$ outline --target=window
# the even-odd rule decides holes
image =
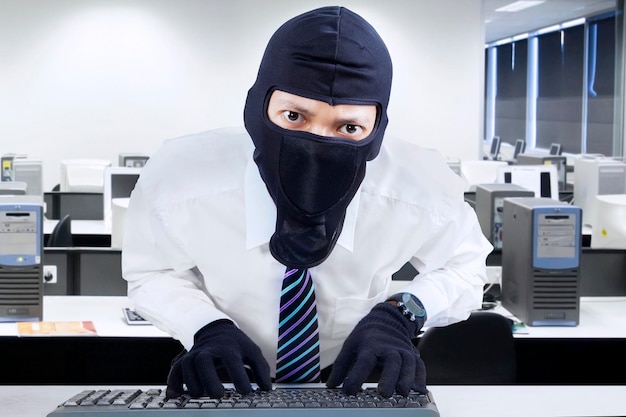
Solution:
[[[517,138],[526,138],[526,102],[527,80],[527,63],[528,43],[526,39],[497,47],[496,72],[495,117],[495,134],[501,137],[502,141],[513,144]]]
[[[609,156],[622,156],[622,131],[623,107],[620,81],[624,70],[621,61],[620,17],[613,11],[603,15],[557,25],[557,29],[549,32],[540,31],[504,40],[485,46],[485,139],[500,135],[503,142],[513,144],[516,139],[525,139],[528,149],[537,148],[547,150],[553,142],[561,144],[564,153],[591,153]]]
[[[615,49],[616,45],[615,16],[588,23],[589,34],[588,51],[588,72],[586,93],[587,101],[586,146],[586,153],[596,153],[606,155],[613,155],[613,131],[615,104]]]
[[[537,72],[538,86],[536,130],[536,147],[543,148],[549,148],[551,143],[561,143],[564,152],[581,153],[583,104],[584,48],[584,25],[574,27],[538,36],[538,67]]]

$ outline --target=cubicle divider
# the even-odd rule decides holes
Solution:
[[[46,219],[55,220],[63,218],[67,213],[75,220],[104,220],[104,198],[102,192],[73,192],[53,191],[44,193],[44,201],[46,205]]]
[[[121,250],[116,248],[76,247],[68,248],[44,248],[44,279],[47,280],[44,286],[44,295],[78,295],[101,296],[124,296],[127,292],[126,281],[122,278],[121,265]]]
[[[626,296],[626,250],[622,249],[605,249],[583,248],[580,263],[580,295],[584,297],[596,296],[619,297]],[[404,281],[409,281],[418,273],[414,267],[407,263],[397,272],[393,276],[393,280]],[[501,250],[494,250],[487,257],[487,266],[501,267],[502,263],[502,255]]]
[[[626,296],[626,250],[622,249],[613,249],[583,248],[580,260],[580,295],[584,297],[587,296],[612,296],[617,297]],[[502,255],[501,250],[495,250],[487,257],[487,266],[502,266]]]

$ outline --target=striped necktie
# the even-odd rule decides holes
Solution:
[[[277,359],[276,382],[288,383],[297,382],[320,382],[319,343],[316,303],[313,282],[308,269],[293,269],[287,268],[283,282],[280,300]]]

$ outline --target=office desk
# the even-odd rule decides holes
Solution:
[[[93,235],[111,235],[111,226],[106,226],[104,220],[72,220],[71,223],[72,234]],[[44,234],[50,234],[59,221],[60,220],[54,220],[44,219],[43,228],[44,226]]]
[[[18,337],[16,323],[0,323],[0,356],[28,365],[18,369],[4,369],[0,374],[0,384],[162,384],[166,379],[171,359],[183,349],[180,344],[163,332],[151,326],[128,326],[123,319],[122,308],[129,305],[127,297],[44,296],[44,321],[65,321],[92,320],[98,333],[98,337]],[[580,325],[576,327],[528,327],[528,334],[515,334],[518,369],[518,382],[522,384],[579,384],[626,384],[626,297],[582,298]],[[503,315],[510,314],[499,306],[497,311]]]
[[[76,220],[72,219],[71,224],[71,229],[74,242],[74,246],[95,247],[111,247],[111,225],[106,225],[104,220]],[[45,236],[49,236],[58,222],[59,220],[44,219],[43,227]]]
[[[626,416],[626,386],[429,386],[442,417],[482,417],[490,415],[501,417],[608,416]],[[45,417],[62,402],[84,389],[112,388],[108,386],[0,386],[0,410],[4,416],[36,417]],[[143,390],[153,386],[137,386]],[[142,412],[136,412],[139,417]]]

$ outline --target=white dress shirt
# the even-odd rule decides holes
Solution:
[[[129,285],[129,296],[139,312],[190,350],[195,332],[211,321],[223,318],[232,319],[261,348],[273,371],[275,367],[278,315],[281,284],[285,268],[270,255],[268,244],[275,227],[275,208],[252,158],[254,148],[251,139],[242,127],[205,132],[167,141],[146,165],[132,194],[126,217],[122,260],[123,274]],[[420,272],[405,288],[420,299],[428,312],[427,326],[442,326],[465,319],[473,309],[480,307],[486,276],[485,258],[492,248],[482,233],[473,210],[463,199],[464,183],[447,166],[438,153],[397,139],[385,138],[379,157],[368,163],[365,179],[348,209],[341,234],[331,255],[320,265],[310,269],[315,285],[319,320],[321,367],[332,364],[348,334],[373,306],[387,299],[392,275],[408,261]]]

